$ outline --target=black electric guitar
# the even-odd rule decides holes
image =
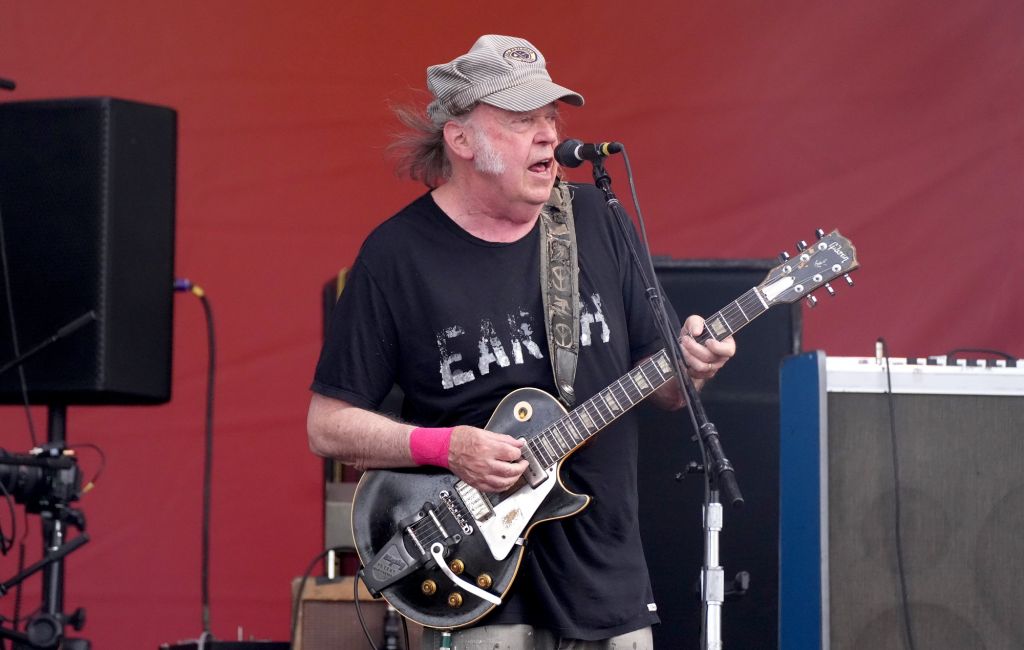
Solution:
[[[530,466],[516,485],[502,493],[483,493],[443,469],[427,467],[368,471],[360,478],[354,498],[352,525],[358,554],[365,569],[363,580],[372,593],[382,596],[403,615],[425,626],[450,629],[471,625],[497,606],[514,581],[524,552],[523,544],[533,525],[575,515],[588,505],[590,497],[569,492],[559,478],[561,463],[591,437],[672,378],[672,369],[664,349],[568,413],[554,397],[536,388],[515,389],[499,403],[485,429],[525,439],[524,456]],[[707,319],[702,339],[725,339],[776,304],[795,302],[838,277],[843,277],[858,266],[853,245],[836,231],[826,236],[819,230],[819,240],[772,269],[762,282]]]

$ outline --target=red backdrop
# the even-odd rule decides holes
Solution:
[[[588,4],[586,10],[503,4],[334,1],[146,3],[112,0],[103,3],[7,2],[0,5],[0,74],[20,84],[8,99],[110,95],[174,107],[180,119],[176,268],[205,288],[214,305],[220,348],[216,424],[212,592],[214,634],[287,638],[289,583],[320,548],[320,464],[307,450],[304,428],[309,383],[320,340],[319,286],[352,259],[366,232],[422,190],[395,177],[383,150],[396,126],[387,106],[396,102],[424,102],[424,66],[463,53],[482,32],[522,34],[544,50],[556,79],[586,95],[585,108],[564,110],[568,134],[585,140],[618,139],[629,147],[655,253],[679,257],[768,258],[819,228],[838,228],[856,243],[861,264],[857,285],[805,316],[805,346],[837,355],[871,355],[876,336],[886,336],[895,356],[931,355],[959,347],[986,347],[1024,354],[1024,310],[1018,296],[1024,261],[1024,4],[1010,0],[948,2],[752,3],[714,1]],[[91,618],[84,634],[100,648],[141,647],[198,636],[200,629],[199,533],[205,338],[201,308],[193,298],[179,295],[176,302],[173,401],[163,407],[70,409],[69,440],[101,444],[110,460],[98,487],[82,500],[93,541],[68,560],[68,609],[85,605]],[[23,452],[30,444],[21,410],[0,409],[0,445]],[[628,196],[621,163],[609,165],[620,196]],[[28,559],[39,557],[38,526],[33,522]],[[1,559],[0,580],[17,570],[12,555]],[[35,586],[25,597],[25,612],[39,603]],[[11,614],[12,595],[0,600],[0,614]],[[96,467],[95,458],[82,451],[86,474]]]

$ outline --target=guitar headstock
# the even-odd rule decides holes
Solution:
[[[793,303],[805,297],[812,308],[818,300],[809,294],[823,285],[831,296],[836,293],[829,283],[840,276],[852,287],[853,282],[848,273],[859,267],[854,245],[836,230],[826,235],[821,229],[815,231],[819,239],[808,246],[803,240],[797,244],[798,253],[794,258],[785,252],[780,255],[782,263],[772,269],[757,288],[761,296],[769,306],[781,302]]]

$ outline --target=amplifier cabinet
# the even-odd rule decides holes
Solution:
[[[319,583],[313,578],[307,580],[305,587],[299,595],[301,579],[293,581],[293,599],[300,598],[294,650],[336,650],[340,648],[370,648],[359,621],[353,595],[353,576],[345,576],[332,581]],[[387,603],[382,599],[374,599],[360,581],[359,586],[359,607],[369,634],[378,648],[385,648],[385,620],[387,613]],[[408,621],[410,648],[416,649],[420,648],[423,627]],[[401,617],[397,615],[397,648],[405,648]]]
[[[885,359],[835,357],[816,352],[788,358],[781,370],[780,522],[780,647],[786,649],[907,649],[908,630],[916,648],[1006,650],[1024,648],[1024,618],[1018,615],[1024,587],[1024,368],[942,365],[899,359]]]

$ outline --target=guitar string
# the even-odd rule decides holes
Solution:
[[[631,396],[628,386],[634,384],[633,379],[627,384],[624,377],[613,384],[599,392],[575,411],[561,418],[529,441],[529,447],[536,457],[544,462],[546,466],[551,466],[561,457],[584,442],[597,431],[615,420],[646,396],[642,390],[634,386],[636,396]],[[641,373],[651,387],[655,384],[659,386],[665,382],[665,378],[655,365],[656,357],[637,367],[635,371]],[[574,426],[578,423],[586,431],[586,435],[579,434],[580,440],[576,441],[577,436],[570,432],[570,438],[574,444],[569,445],[562,433],[558,430],[560,426],[567,429],[564,425],[566,420],[572,422],[573,414],[577,415]],[[557,443],[560,453],[558,458],[552,459],[542,445],[542,439]],[[584,411],[595,424],[592,428],[578,416],[577,411]],[[618,413],[610,407],[606,401],[606,396],[610,396],[618,406]],[[650,376],[651,370],[657,376],[653,380]],[[599,426],[595,415],[602,420]],[[556,434],[558,439],[552,440]]]
[[[744,300],[744,296],[730,303],[718,312],[726,321],[732,333],[736,331],[740,328],[735,326],[737,319],[742,319],[741,327],[745,325],[765,311],[764,307],[757,298],[752,296]],[[753,313],[753,317],[747,315]],[[713,319],[714,315],[708,319]]]
[[[595,414],[603,420],[602,424],[591,431],[592,427],[586,426],[587,435],[581,442],[605,426],[619,417],[610,408],[604,400],[604,394],[611,396],[621,409],[620,414],[631,408],[646,396],[646,392],[637,386],[632,376],[638,372],[642,375],[649,386],[654,386],[648,372],[652,370],[660,375],[652,360],[641,365],[613,384],[600,392],[591,400],[587,404],[586,413],[594,421]],[[659,376],[658,383],[663,383],[663,378]],[[576,421],[582,421],[577,416]],[[621,405],[625,402],[626,406]]]
[[[750,307],[756,309],[755,317],[764,312],[766,308],[757,298],[757,293],[758,288],[754,287],[742,296],[722,310],[723,316],[728,309],[733,317],[738,313],[733,303],[739,302],[741,307]],[[810,294],[813,290],[818,288],[827,282],[837,278],[838,274],[834,275],[827,280],[824,279],[825,273],[821,282],[817,282],[812,277],[809,282],[815,285],[812,289],[805,293]],[[816,250],[809,254],[812,259],[820,252]],[[749,317],[745,319],[747,323],[754,319]]]

